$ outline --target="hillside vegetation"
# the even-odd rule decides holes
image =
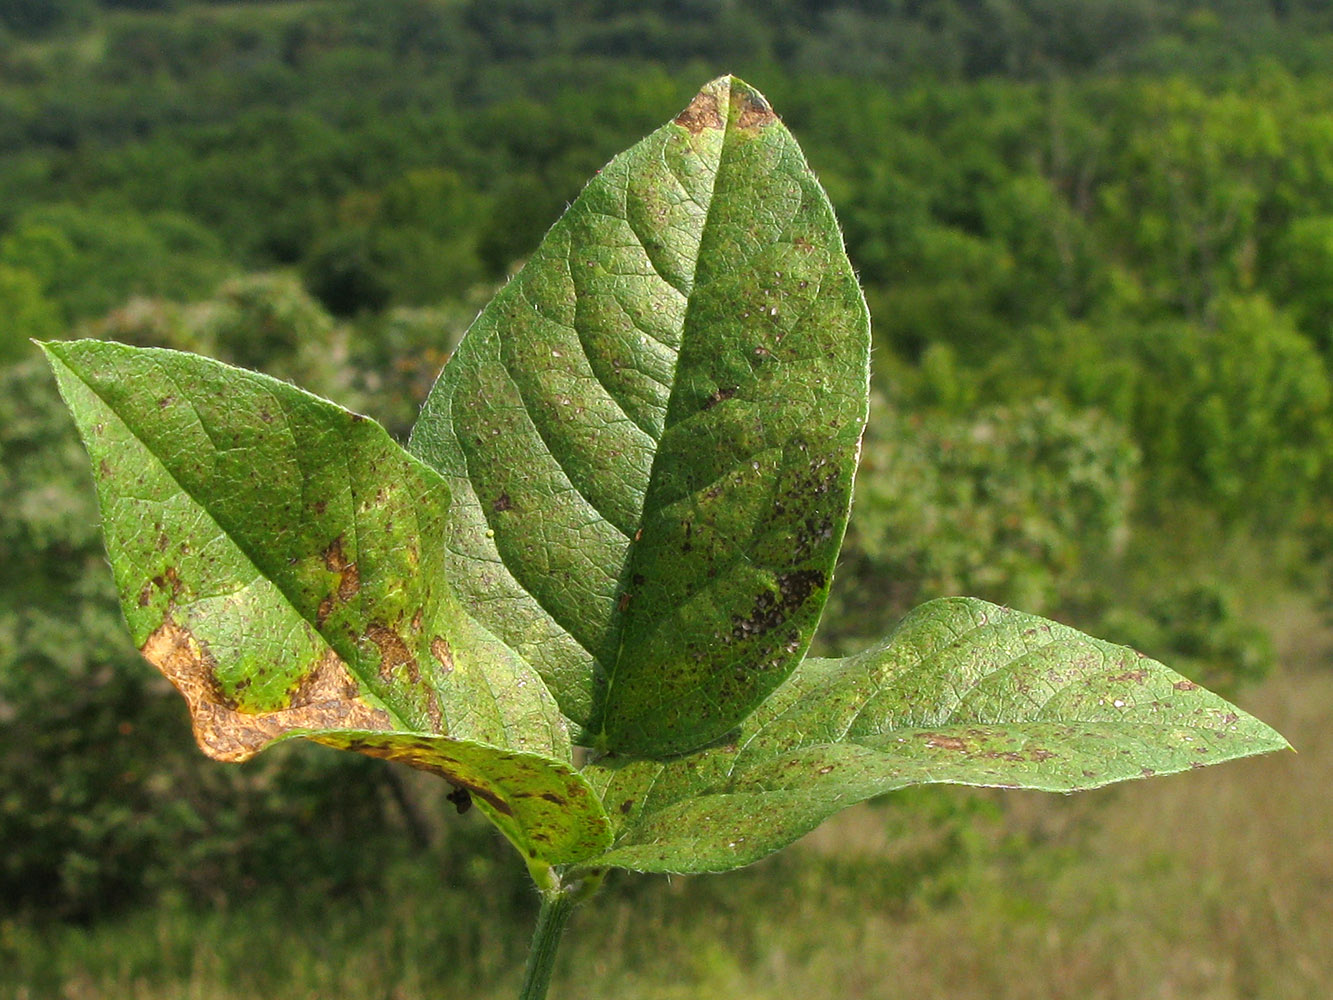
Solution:
[[[128,646],[105,565],[85,460],[30,340],[87,335],[195,350],[291,379],[406,433],[433,378],[472,318],[601,164],[681,107],[706,79],[732,71],[760,86],[797,136],[834,203],[874,317],[874,402],[852,525],[819,645],[843,652],[882,634],[909,605],[963,592],[1053,616],[1131,644],[1214,687],[1305,709],[1291,678],[1263,681],[1284,648],[1327,719],[1326,646],[1291,644],[1287,627],[1319,631],[1333,523],[1333,8],[1321,0],[771,0],[576,0],[216,0],[0,0],[0,564],[0,997],[335,995],[357,975],[386,980],[382,996],[420,997],[447,957],[465,983],[506,985],[531,916],[519,869],[481,826],[455,817],[430,784],[366,760],[288,746],[246,767],[220,768],[196,754],[179,703]],[[1262,933],[1293,948],[1280,978],[1246,966],[1211,972],[1164,954],[1131,953],[1136,986],[1107,959],[1080,957],[1068,919],[1110,950],[1132,934],[1122,911],[1156,908],[1140,881],[1192,892],[1180,843],[1132,849],[1089,902],[1080,895],[1112,833],[1142,844],[1141,811],[1194,815],[1200,839],[1232,835],[1226,819],[1204,829],[1208,798],[1265,793],[1244,768],[1237,793],[1187,781],[1048,807],[968,794],[912,794],[853,814],[838,831],[729,881],[621,884],[652,931],[691,938],[689,990],[650,992],[673,977],[659,968],[633,996],[882,995],[872,964],[927,966],[941,992],[951,972],[890,942],[907,926],[919,948],[947,947],[960,919],[976,951],[1032,953],[1077,973],[1068,986],[1003,993],[999,971],[985,995],[1314,997],[1331,970],[1306,962],[1300,919],[1328,920],[1307,897],[1275,895],[1253,925],[1225,915],[1221,890],[1155,918],[1211,940]],[[330,899],[368,908],[365,920],[332,917],[292,978],[224,942],[260,950],[288,911],[320,913]],[[625,976],[634,950],[614,904],[584,933],[628,950],[572,949],[566,960]],[[807,922],[745,930],[760,906],[809,907]],[[1275,811],[1289,808],[1302,778],[1288,765],[1270,793]],[[1251,891],[1296,875],[1277,859],[1256,864]],[[687,933],[666,903],[724,914]],[[830,915],[863,906],[876,916],[829,929]],[[1222,880],[1234,858],[1220,847],[1206,877]],[[1297,720],[1293,743],[1321,726]],[[1050,885],[1014,893],[1013,878]],[[858,973],[836,951],[864,956]]]

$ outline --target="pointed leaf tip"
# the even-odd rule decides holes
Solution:
[[[476,320],[429,395],[409,447],[443,474],[453,492],[448,571],[484,623],[535,665],[584,741],[628,753],[664,756],[700,746],[732,728],[786,677],[801,657],[820,615],[846,522],[857,449],[868,403],[869,318],[830,206],[795,141],[757,90],[728,75],[707,84],[676,119],[616,158],[591,181],[525,266]]]
[[[680,114],[674,119],[674,123],[683,127],[695,135],[707,129],[724,130],[730,122],[741,131],[754,131],[779,120],[770,104],[759,91],[734,76],[724,75],[705,85]]]
[[[1069,792],[1285,749],[1288,742],[1270,727],[1155,661],[1049,621],[970,598],[930,602],[910,614],[887,640],[856,656],[838,660],[807,660],[728,743],[668,761],[605,759],[585,769],[617,827],[614,847],[589,864],[681,873],[728,870],[757,860],[791,842],[846,806],[908,785],[945,783]]]

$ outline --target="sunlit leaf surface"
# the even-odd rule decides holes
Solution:
[[[597,803],[570,764],[565,725],[539,677],[522,659],[464,613],[447,584],[437,544],[450,497],[443,480],[396,445],[378,425],[283,383],[191,355],[85,341],[48,345],[48,355],[92,457],[113,570],[134,642],[187,698],[200,746],[218,760],[244,760],[278,739],[299,735],[433,770],[471,793],[528,855],[552,862],[581,858],[600,845],[605,825]]]
[[[450,515],[448,571],[483,623],[537,667],[568,717],[587,729],[587,741],[629,753],[658,754],[693,749],[733,727],[783,681],[803,654],[819,617],[846,522],[855,458],[867,408],[868,318],[829,204],[790,134],[758,93],[732,77],[710,83],[677,118],[611,162],[584,190],[523,269],[478,319],[440,378],[413,433],[411,449],[445,474],[456,499]]]
[[[608,757],[586,769],[616,826],[615,845],[595,862],[647,871],[692,872],[728,870],[754,861],[793,841],[835,812],[864,799],[910,785],[938,782],[1070,792],[1137,777],[1176,772],[1288,746],[1277,732],[1161,664],[1064,626],[974,599],[947,599],[927,603],[908,616],[886,641],[858,655],[838,660],[808,659],[780,691],[722,744],[666,762]]]

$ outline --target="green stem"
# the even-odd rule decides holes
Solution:
[[[525,971],[520,1000],[545,1000],[560,939],[571,914],[582,897],[581,893],[562,886],[541,890],[541,905]]]
[[[594,895],[601,885],[606,873],[606,869],[577,869],[571,873],[530,859],[529,870],[540,893],[541,903],[536,927],[530,948],[519,1000],[545,1000],[561,937],[571,914],[578,904]]]

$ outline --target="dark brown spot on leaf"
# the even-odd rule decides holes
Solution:
[[[360,588],[358,567],[356,563],[350,563],[341,571],[337,593],[338,601],[346,603],[356,596]]]
[[[169,566],[163,574],[153,577],[150,583],[161,590],[170,590],[173,598],[179,596],[184,586],[174,566]]]
[[[1191,691],[1197,689],[1198,685],[1193,682],[1183,678],[1182,680],[1174,683],[1173,688],[1179,691]]]
[[[348,701],[358,698],[359,693],[357,684],[340,659],[333,655],[326,655],[302,678],[289,699],[288,709],[298,709],[329,702]]]
[[[767,591],[757,596],[754,606],[748,619],[734,614],[732,636],[737,641],[764,634],[782,625],[825,583],[826,577],[822,570],[798,570],[782,574],[777,578],[778,592]]]
[[[341,572],[347,565],[347,561],[343,552],[343,538],[339,534],[324,552],[324,561],[327,568],[334,572]]]
[[[427,716],[432,732],[443,734],[445,733],[444,717],[440,698],[438,692],[432,688],[427,688]]]
[[[511,499],[507,493],[501,493],[492,504],[492,512],[499,513],[511,510],[513,506]]]
[[[733,398],[737,392],[737,387],[729,387],[727,388],[720,388],[705,399],[701,409],[707,410],[721,402]]]

